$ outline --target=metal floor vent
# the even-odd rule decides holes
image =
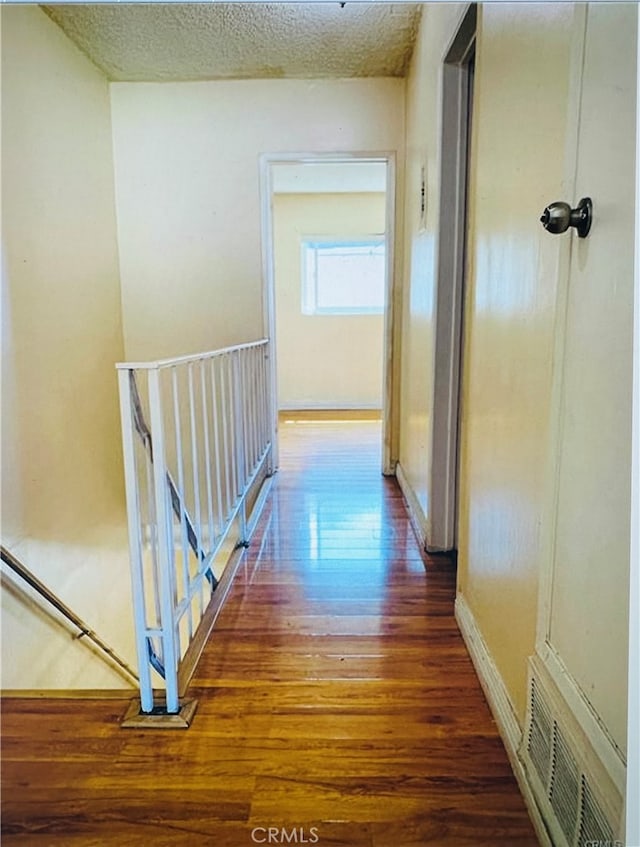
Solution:
[[[586,779],[582,778],[582,799],[579,831],[577,844],[581,847],[596,842],[607,844],[614,844],[614,832],[593,795]]]
[[[557,819],[569,844],[573,844],[573,838],[579,814],[580,802],[580,777],[577,764],[571,753],[558,724],[554,722],[553,745],[552,759],[549,784],[549,799]]]
[[[588,847],[591,843],[616,844],[614,821],[619,820],[621,798],[608,779],[604,779],[598,767],[590,767],[586,762],[596,754],[584,755],[588,743],[576,728],[567,726],[573,719],[567,707],[561,710],[537,677],[533,674],[530,679],[528,716],[520,754],[531,788],[537,801],[555,847]]]

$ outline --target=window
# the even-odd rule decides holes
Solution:
[[[385,299],[385,236],[365,236],[351,239],[331,237],[302,237],[302,313],[308,315],[338,315],[379,314],[383,312]]]

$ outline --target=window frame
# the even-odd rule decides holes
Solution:
[[[370,233],[345,236],[327,235],[301,235],[300,240],[301,268],[301,310],[303,315],[324,317],[331,316],[376,316],[384,314],[386,305],[386,258],[387,241],[385,233]],[[382,302],[380,306],[318,306],[317,250],[323,247],[370,247],[383,248],[383,257]],[[309,253],[313,254],[316,266],[312,273],[308,266]]]

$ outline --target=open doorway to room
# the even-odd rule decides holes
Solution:
[[[392,390],[389,357],[392,330],[393,228],[393,159],[392,155],[264,156],[262,162],[263,226],[266,332],[273,345],[272,367],[274,427],[278,417],[363,419],[381,421],[382,472],[393,473],[390,413]]]

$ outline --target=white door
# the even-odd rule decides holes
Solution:
[[[572,142],[568,145],[566,197],[548,199],[576,203],[581,197],[592,197],[594,213],[591,233],[580,239],[575,231],[542,237],[563,239],[561,250],[558,321],[555,364],[555,505],[548,518],[555,528],[540,625],[539,652],[568,697],[577,695],[603,729],[603,750],[618,751],[622,763],[626,746],[629,573],[631,430],[635,205],[635,140],[637,7],[631,4],[590,4],[577,12]]]

